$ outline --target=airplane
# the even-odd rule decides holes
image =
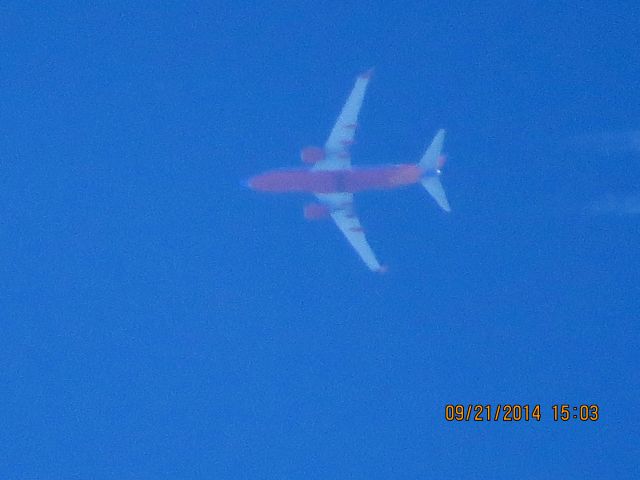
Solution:
[[[372,71],[368,70],[357,77],[355,84],[324,146],[309,146],[302,149],[300,155],[302,161],[312,167],[274,170],[251,177],[247,183],[250,188],[256,191],[277,193],[304,192],[314,194],[318,202],[304,206],[304,217],[309,220],[318,220],[331,217],[338,227],[369,269],[375,272],[385,272],[388,268],[379,262],[367,241],[364,231],[354,209],[353,202],[354,193],[366,190],[388,190],[419,182],[446,213],[451,210],[439,178],[446,158],[441,152],[445,135],[444,129],[438,130],[431,144],[417,164],[399,164],[368,167],[352,167],[349,147],[353,144],[358,116]]]

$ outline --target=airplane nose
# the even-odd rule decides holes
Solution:
[[[251,189],[251,178],[247,178],[249,179],[243,179],[239,182],[242,187],[246,188]]]

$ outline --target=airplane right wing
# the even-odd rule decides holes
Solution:
[[[314,170],[332,170],[350,168],[350,159],[349,146],[354,143],[355,131],[357,127],[357,119],[364,97],[368,83],[373,73],[372,68],[357,77],[355,84],[325,144],[324,148],[326,157],[322,160],[314,165]]]
[[[330,209],[330,214],[336,224],[351,245],[353,247],[370,270],[377,272],[385,272],[386,268],[379,263],[366,238],[362,227],[358,218],[353,210],[353,194],[349,193],[333,193],[331,194],[316,194],[317,198]]]

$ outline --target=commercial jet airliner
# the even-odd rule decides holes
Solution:
[[[305,192],[314,194],[318,202],[304,206],[304,218],[315,220],[331,217],[367,266],[373,271],[384,272],[387,268],[380,264],[367,241],[362,227],[353,207],[353,194],[360,191],[369,190],[392,189],[415,183],[421,183],[442,209],[449,212],[450,207],[439,177],[446,157],[441,154],[445,133],[442,129],[437,132],[430,146],[417,164],[400,164],[355,168],[351,166],[349,147],[353,144],[358,115],[372,71],[370,70],[357,77],[355,84],[326,142],[323,147],[309,146],[301,150],[301,160],[312,167],[304,169],[283,169],[270,171],[253,177],[248,182],[249,187],[258,191],[282,193],[287,192]]]

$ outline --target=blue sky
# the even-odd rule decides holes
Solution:
[[[408,2],[347,2],[337,5],[290,2],[159,2],[110,4],[6,2],[2,5],[0,179],[0,473],[3,478],[403,478],[638,478],[638,354],[640,297],[638,215],[585,215],[585,208],[602,198],[638,198],[640,152],[627,148],[577,148],[575,140],[640,129],[638,7],[630,2],[585,2],[579,6],[551,3]],[[420,188],[360,195],[356,205],[374,250],[391,269],[387,275],[371,275],[332,225],[301,218],[306,196],[263,196],[239,186],[247,176],[276,167],[297,166],[300,147],[324,142],[357,73],[376,66],[361,114],[353,162],[367,164],[417,161],[437,128],[446,128],[448,161],[443,178],[454,211],[446,216]],[[543,419],[538,423],[449,423],[444,420],[445,403],[541,404]],[[599,404],[602,419],[594,423],[552,421],[551,404]]]

